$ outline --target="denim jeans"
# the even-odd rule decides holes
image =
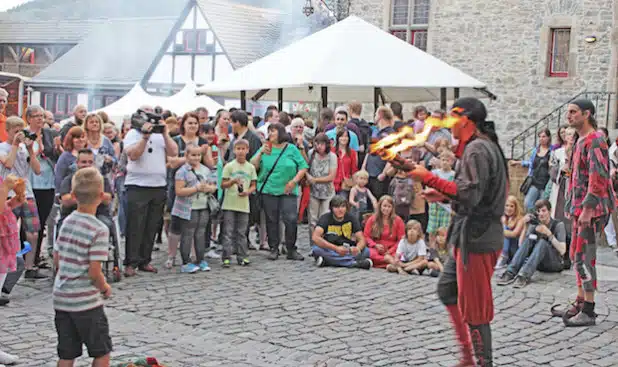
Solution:
[[[531,185],[524,199],[524,207],[527,212],[533,212],[535,208],[535,202],[539,199],[541,192],[538,188],[533,185]]]
[[[224,210],[223,213],[223,219],[222,223],[226,223],[226,225],[222,227],[221,231],[223,232],[223,252],[222,259],[231,259],[234,246],[237,247],[237,254],[238,258],[243,259],[248,256],[248,240],[246,233],[249,223],[249,213],[245,213],[236,211]]]
[[[125,176],[121,176],[116,179],[115,185],[116,193],[118,197],[118,206],[119,204],[118,213],[118,219],[119,229],[122,236],[125,236],[126,232],[127,220],[127,196],[124,184],[125,180]]]
[[[519,275],[530,279],[536,270],[548,272],[559,272],[563,270],[562,257],[550,242],[544,239],[538,240],[533,240],[526,238],[519,248],[514,257],[511,261],[507,269],[508,272],[514,275]]]
[[[369,249],[365,247],[358,256],[348,255],[342,256],[335,251],[334,250],[326,249],[314,245],[312,248],[312,255],[315,257],[321,256],[324,260],[324,265],[328,266],[339,267],[352,267],[356,265],[357,261],[364,259],[369,258]]]
[[[262,208],[265,214],[268,240],[268,245],[272,251],[277,250],[281,240],[281,235],[279,225],[281,220],[285,226],[284,242],[288,251],[296,251],[298,209],[297,206],[297,196],[293,195],[287,195],[275,196],[266,194],[262,194]]]
[[[210,211],[207,209],[193,209],[191,212],[191,220],[183,220],[183,225],[181,234],[180,249],[183,266],[191,262],[191,257],[190,259],[192,245],[195,247],[195,264],[199,264],[203,260],[204,260],[206,244],[205,238],[210,217]]]
[[[503,246],[502,255],[508,259],[512,259],[517,251],[518,249],[518,239],[516,238],[511,238],[505,237]]]

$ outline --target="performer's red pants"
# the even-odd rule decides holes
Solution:
[[[494,316],[493,298],[491,284],[494,268],[501,251],[486,253],[468,253],[467,264],[464,266],[460,249],[454,249],[454,256],[450,257],[444,266],[444,270],[438,283],[438,295],[443,303],[448,306],[457,304],[463,317],[463,321],[470,325],[481,325],[490,323]]]

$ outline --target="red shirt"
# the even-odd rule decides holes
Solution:
[[[333,151],[337,156],[337,170],[334,182],[335,192],[341,192],[342,184],[344,180],[352,177],[354,173],[358,171],[358,163],[357,152],[351,149],[349,150],[349,154],[342,153],[341,151],[337,152],[334,148]]]
[[[398,244],[405,234],[405,225],[402,219],[398,216],[395,217],[392,230],[389,226],[384,226],[381,236],[377,239],[371,237],[372,227],[377,216],[373,215],[367,220],[364,230],[364,234],[369,248],[375,247],[376,244],[379,243],[386,247],[387,252],[392,255],[395,254]]]
[[[6,130],[6,123],[7,117],[1,113],[0,114],[0,142],[5,142],[8,138],[8,136]]]

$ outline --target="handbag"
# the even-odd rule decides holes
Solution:
[[[207,207],[209,211],[211,216],[218,217],[221,212],[221,205],[218,199],[215,195],[211,194],[210,193],[207,197]]]
[[[264,181],[257,192],[258,198],[257,202],[256,200],[257,206],[257,212],[259,213],[262,209],[263,205],[262,204],[261,196],[267,182],[270,177],[274,171],[279,161],[284,154],[289,144],[286,144],[282,150],[279,156],[278,156],[270,170],[267,174],[264,180]]]
[[[521,185],[519,189],[522,194],[525,196],[531,187],[533,182],[533,180],[532,176],[527,176],[526,178]]]

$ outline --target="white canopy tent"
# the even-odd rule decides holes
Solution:
[[[387,101],[420,102],[453,99],[457,94],[482,97],[492,94],[485,91],[485,84],[425,52],[354,16],[350,16],[344,20],[294,43],[198,89],[198,93],[238,99],[241,91],[246,91],[246,97],[257,99],[314,102],[327,100],[331,102],[348,102],[352,100],[363,102],[375,102],[378,96]],[[362,53],[349,51],[362,49]]]
[[[139,108],[144,105],[155,106],[159,106],[179,114],[194,110],[198,107],[206,107],[211,114],[224,107],[220,104],[208,97],[203,95],[196,95],[196,84],[192,81],[185,85],[183,89],[174,95],[170,96],[157,96],[149,94],[141,87],[140,83],[136,83],[134,87],[124,96],[115,102],[94,112],[104,111],[114,121],[121,123],[123,117],[134,113]]]

